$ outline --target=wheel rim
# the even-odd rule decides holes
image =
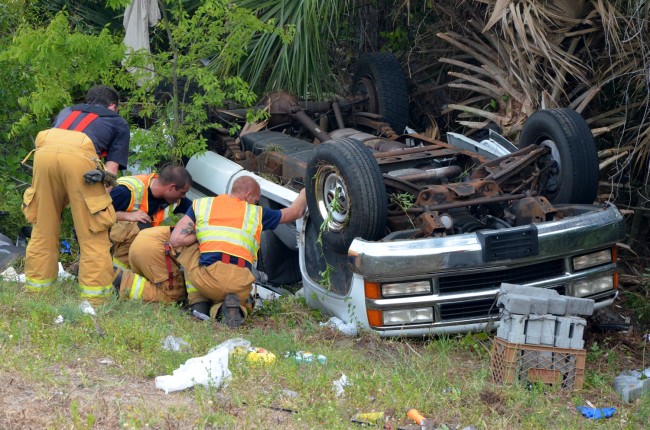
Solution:
[[[357,82],[355,89],[355,94],[363,95],[368,97],[367,106],[368,104],[367,111],[378,114],[378,106],[377,93],[374,81],[369,76],[365,76]]]
[[[333,231],[342,231],[347,224],[350,209],[349,204],[347,187],[342,177],[336,169],[332,166],[325,166],[320,169],[317,179],[315,195],[319,213],[327,225],[328,230]]]
[[[550,175],[546,184],[545,191],[551,196],[557,194],[560,188],[561,184],[561,177],[562,167],[561,158],[558,146],[554,141],[550,139],[546,139],[540,143],[540,147],[548,147],[551,151],[549,155],[551,159],[555,162],[556,167],[555,172]]]

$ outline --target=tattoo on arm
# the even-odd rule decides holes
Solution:
[[[186,228],[181,229],[181,233],[185,235],[187,235],[192,234],[195,230],[194,223],[190,221],[187,226]]]

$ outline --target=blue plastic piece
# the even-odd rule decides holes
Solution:
[[[617,409],[613,407],[605,408],[593,408],[586,406],[581,406],[576,408],[584,417],[597,420],[603,418],[608,418],[612,416]]]
[[[61,247],[60,253],[65,254],[71,254],[71,248],[70,244],[66,241],[65,240],[61,242],[62,249]]]

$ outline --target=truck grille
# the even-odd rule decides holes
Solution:
[[[464,320],[474,318],[498,317],[499,313],[499,308],[497,308],[495,298],[490,298],[488,299],[482,299],[448,303],[444,303],[440,304],[440,317],[441,321],[458,320]]]
[[[539,281],[559,276],[565,274],[565,267],[563,259],[559,259],[541,263],[509,269],[442,277],[438,281],[439,294],[448,294],[462,292],[478,291],[498,288],[502,282],[517,284],[522,284]]]

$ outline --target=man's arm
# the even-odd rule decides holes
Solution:
[[[300,192],[298,196],[292,203],[289,208],[284,208],[280,210],[282,214],[281,218],[279,222],[280,224],[294,221],[303,216],[305,211],[306,205],[306,195],[304,187]]]
[[[187,214],[181,218],[181,219],[176,225],[173,230],[171,234],[170,240],[170,244],[174,247],[178,247],[187,246],[197,242],[195,227],[195,225],[191,218]]]
[[[151,223],[151,219],[147,213],[141,210],[130,212],[116,211],[116,215],[117,221],[139,222],[142,223]]]
[[[118,176],[117,175],[119,168],[119,164],[113,161],[107,161],[106,163],[105,161],[105,166],[106,170],[116,176]]]

